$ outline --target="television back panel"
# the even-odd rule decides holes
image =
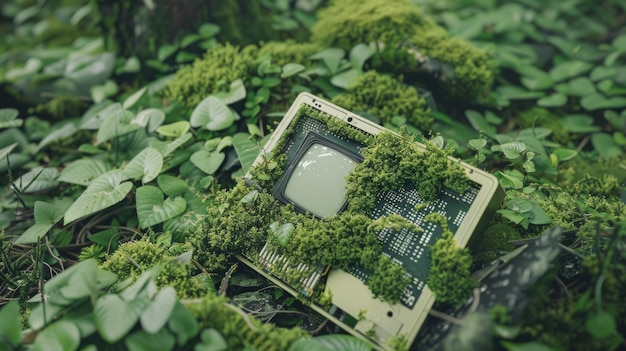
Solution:
[[[417,210],[416,206],[423,203],[416,189],[409,187],[384,192],[378,195],[375,208],[369,215],[372,219],[391,214],[397,214],[421,228],[423,232],[417,235],[405,229],[398,231],[384,229],[378,233],[384,254],[403,267],[410,276],[410,282],[403,291],[399,303],[391,304],[375,298],[365,284],[370,273],[358,265],[348,270],[332,269],[326,276],[322,275],[325,267],[318,267],[307,280],[310,291],[326,277],[325,290],[332,294],[332,308],[327,310],[313,303],[313,308],[352,334],[367,339],[380,349],[384,349],[386,341],[390,338],[402,335],[412,343],[436,298],[426,284],[430,264],[429,249],[442,234],[442,229],[438,224],[424,221],[424,217],[431,213],[440,213],[445,217],[457,243],[464,247],[477,227],[486,224],[490,216],[500,205],[503,195],[494,176],[454,159],[463,166],[472,184],[469,190],[461,194],[446,188],[441,189],[436,199]],[[330,130],[325,123],[308,116],[306,111],[321,112],[367,134],[374,135],[386,130],[381,126],[310,94],[304,93],[298,96],[255,162],[257,164],[264,161],[264,155],[282,153],[286,155],[287,164],[293,161],[307,137],[313,133],[360,154],[363,147],[358,141],[343,137]],[[268,273],[278,262],[287,270],[296,267],[302,268],[303,263],[294,263],[264,248],[258,258],[240,257],[242,261],[294,295],[299,294],[307,295],[307,291],[299,290],[284,283],[277,275]],[[286,137],[281,150],[275,148],[282,137]],[[343,322],[348,315],[352,323]]]

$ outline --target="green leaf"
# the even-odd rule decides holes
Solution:
[[[40,141],[37,147],[36,151],[40,150],[47,145],[54,141],[69,137],[76,133],[78,129],[77,129],[75,125],[71,123],[67,123],[62,127],[54,130]]]
[[[544,96],[544,92],[530,91],[526,90],[522,88],[515,86],[501,86],[496,89],[496,94],[501,98],[508,100],[522,100],[535,99]]]
[[[489,124],[483,116],[479,113],[475,111],[471,110],[466,110],[465,114],[468,120],[472,126],[476,131],[484,133],[488,136],[492,137],[496,134],[496,129],[493,125]]]
[[[72,202],[65,198],[61,201],[58,201],[52,204],[41,201],[35,202],[34,211],[35,224],[22,233],[19,238],[14,242],[17,244],[35,243],[45,235],[56,223],[62,219],[65,212]]]
[[[336,73],[343,58],[345,54],[344,50],[339,48],[328,48],[311,56],[311,59],[321,59],[332,74]]]
[[[546,96],[542,98],[537,101],[537,105],[544,107],[557,107],[564,106],[567,102],[567,97],[563,94],[559,93],[555,93],[548,96]]]
[[[375,47],[373,46],[360,43],[351,49],[349,56],[350,61],[352,68],[359,71],[363,71],[363,67],[366,61],[371,58],[376,51]]]
[[[558,148],[553,151],[553,153],[559,161],[559,162],[563,162],[572,159],[577,156],[578,153],[577,150],[570,149]]]
[[[237,79],[231,83],[228,92],[217,92],[214,96],[221,100],[224,104],[229,105],[242,100],[246,98],[246,89],[242,79]]]
[[[19,114],[19,110],[12,108],[2,108],[0,111],[0,129],[9,128],[20,127],[24,121],[20,119],[16,119]]]
[[[572,78],[587,72],[594,66],[589,63],[581,61],[566,61],[555,66],[551,69],[549,73],[552,80],[556,82],[562,81],[566,79]]]
[[[499,145],[500,149],[504,154],[507,159],[516,159],[520,157],[520,154],[526,150],[526,144],[522,142],[518,141],[513,141],[511,142],[510,142]]]
[[[0,310],[0,339],[2,339],[16,347],[20,344],[21,339],[20,335],[21,331],[21,323],[19,306],[18,301],[14,300],[4,305]]]
[[[235,116],[233,113],[223,101],[214,96],[209,96],[199,103],[194,109],[190,118],[190,123],[192,127],[203,127],[211,131],[217,131],[225,129],[231,126],[235,120]]]
[[[243,173],[246,175],[256,158],[260,150],[259,143],[252,139],[251,135],[244,133],[236,133],[232,138],[232,142],[240,161]]]
[[[198,324],[193,314],[183,305],[177,301],[168,322],[168,328],[176,335],[177,341],[177,345],[180,346],[184,345],[190,339],[196,336],[199,329]]]
[[[586,115],[581,115],[578,114],[574,115],[568,115],[563,118],[563,124],[567,130],[571,133],[590,133],[599,131],[600,127],[593,125],[594,121],[593,117]]]
[[[106,249],[110,249],[112,251],[116,250],[118,246],[118,241],[120,237],[120,233],[117,228],[111,228],[87,236],[88,239],[94,243],[97,244]]]
[[[181,121],[158,127],[156,130],[160,135],[168,137],[173,137],[177,138],[183,135],[189,131],[190,127],[189,122],[185,121]]]
[[[34,193],[50,189],[57,186],[58,182],[56,179],[58,175],[58,171],[54,168],[48,168],[36,167],[31,170],[13,182],[14,186],[22,192],[25,193]]]
[[[95,179],[106,172],[107,168],[103,161],[93,158],[88,158],[86,159],[80,159],[73,162],[66,167],[61,173],[58,178],[58,180],[63,182],[85,186],[88,186]]]
[[[548,74],[544,74],[540,76],[530,77],[522,77],[521,80],[522,84],[527,88],[531,90],[543,90],[552,87],[554,83]]]
[[[497,174],[502,177],[499,177],[500,183],[503,187],[508,188],[520,189],[523,187],[523,183],[524,175],[520,172],[516,170],[509,171],[508,170],[503,172],[499,171],[498,170]]]
[[[182,214],[186,208],[186,202],[182,197],[168,198],[164,200],[164,193],[157,187],[148,185],[137,188],[136,193],[136,207],[139,224],[142,229],[158,224]]]
[[[214,36],[219,33],[220,29],[221,28],[217,25],[210,23],[205,23],[200,26],[199,30],[199,34],[205,38],[209,38]]]
[[[124,343],[129,351],[142,351],[165,350],[173,350],[175,345],[176,340],[172,334],[166,330],[160,332],[155,334],[151,334],[146,331],[141,330],[130,335],[124,339]]]
[[[0,160],[5,160],[6,158],[17,145],[18,147],[18,143],[13,143],[1,149],[0,150]]]
[[[146,86],[131,95],[124,101],[123,106],[122,104],[123,109],[128,110],[139,105],[141,101],[146,99],[148,91]]]
[[[95,304],[93,311],[95,324],[98,331],[102,338],[109,343],[114,343],[122,339],[135,325],[139,319],[141,314],[149,303],[149,299],[145,297],[138,297],[128,302],[124,300],[117,294],[108,294],[99,298]]]
[[[32,348],[32,350],[40,351],[69,351],[78,349],[81,339],[79,330],[75,324],[69,321],[61,320],[48,326],[38,333]]]
[[[170,285],[160,290],[143,312],[140,317],[140,321],[143,328],[146,332],[153,334],[158,332],[165,326],[171,315],[177,301],[176,291]],[[174,342],[173,337],[172,339],[172,345]]]
[[[201,336],[201,342],[195,345],[194,351],[223,351],[228,349],[228,345],[223,337],[216,329],[210,328],[202,331]]]
[[[118,93],[118,87],[116,83],[108,79],[104,84],[92,86],[90,89],[90,94],[93,100],[96,104],[102,102],[108,97],[112,96]]]
[[[284,79],[295,75],[304,71],[307,68],[303,65],[298,63],[287,63],[282,67],[282,71],[280,77]]]
[[[591,111],[599,109],[605,109],[622,108],[626,107],[626,97],[617,97],[607,98],[602,95],[598,93],[594,94],[588,95],[582,98],[580,102],[581,106],[585,109]]]
[[[607,159],[621,156],[622,152],[621,148],[609,134],[603,133],[596,133],[591,135],[591,141],[594,148],[602,157]]]
[[[127,179],[121,170],[113,170],[107,172],[96,178],[68,209],[65,214],[64,226],[82,217],[92,214],[109,207],[123,200],[133,187],[132,182],[123,182]]]
[[[160,46],[157,55],[158,60],[162,62],[164,61],[173,55],[178,49],[179,48],[175,45],[167,44]]]
[[[195,152],[191,155],[190,160],[194,165],[207,174],[212,175],[217,171],[223,162],[225,158],[225,154],[221,152],[213,151],[215,152],[209,152],[205,150],[200,150]]]
[[[163,166],[163,157],[159,151],[151,147],[147,147],[134,157],[125,167],[123,171],[125,176],[130,179],[142,178],[142,183],[145,184],[156,178],[160,172]]]
[[[281,224],[278,222],[274,222],[270,224],[270,230],[271,232],[279,242],[281,246],[286,247],[287,244],[292,235],[295,230],[294,224],[290,223],[285,223]]]
[[[600,310],[595,313],[591,314],[587,319],[585,325],[587,330],[594,338],[599,339],[604,339],[609,337],[616,331],[617,327],[615,319],[612,315],[607,312],[603,310]]]
[[[160,189],[168,196],[176,196],[181,195],[189,189],[186,181],[176,177],[169,175],[164,174],[157,177],[157,183]]]
[[[617,72],[614,67],[596,66],[591,72],[590,76],[591,80],[596,81],[597,81],[613,77]]]
[[[486,146],[487,142],[487,140],[483,139],[472,139],[468,141],[468,143],[473,149],[477,151],[480,150]]]
[[[146,128],[148,132],[153,132],[159,128],[165,119],[166,117],[164,112],[159,109],[153,108],[149,108],[139,112],[131,122],[132,123],[140,126]]]
[[[330,81],[334,86],[342,88],[347,89],[355,83],[359,77],[363,75],[362,71],[355,69],[352,69],[339,73],[333,76]]]
[[[573,96],[585,96],[596,92],[596,87],[591,80],[587,77],[577,77],[566,83],[559,84],[555,89],[560,93]]]
[[[336,350],[349,351],[371,351],[372,349],[371,345],[367,342],[354,336],[339,334],[327,335],[319,336],[307,339],[301,339],[295,342],[289,349],[289,351],[332,351]]]
[[[119,136],[130,133],[141,128],[139,125],[131,123],[136,116],[131,112],[126,110],[121,110],[103,121],[102,124],[98,130],[97,137],[97,144],[99,144]]]
[[[253,203],[258,197],[259,191],[257,190],[253,190],[249,192],[249,193],[242,197],[240,201],[243,203]]]

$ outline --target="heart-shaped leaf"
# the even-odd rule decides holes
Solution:
[[[123,200],[133,187],[132,182],[129,181],[123,182],[128,178],[124,175],[122,170],[113,170],[105,173],[95,179],[79,197],[68,209],[65,214],[64,226],[80,218],[94,213],[109,207]]]
[[[361,43],[352,48],[350,52],[349,57],[352,68],[362,72],[365,63],[376,51],[374,46],[363,44]]]
[[[40,351],[49,350],[76,350],[80,344],[81,337],[80,332],[76,324],[66,320],[62,320],[51,324],[53,325],[48,326],[38,333],[32,348],[32,350]]]
[[[85,159],[80,159],[73,162],[64,169],[59,176],[58,180],[63,182],[85,186],[87,186],[95,179],[106,172],[107,168],[103,161],[93,158],[89,158]]]
[[[298,63],[286,63],[282,68],[281,78],[287,78],[302,72],[307,68],[303,65]]]
[[[117,294],[108,294],[99,298],[95,304],[93,311],[95,324],[98,331],[104,340],[110,343],[114,343],[122,339],[135,325],[139,319],[141,314],[149,303],[148,297],[138,297],[128,302],[124,300]]]
[[[163,136],[169,137],[173,137],[177,138],[185,134],[190,128],[190,123],[186,121],[177,122],[158,127],[156,132]]]
[[[537,101],[537,105],[545,107],[559,107],[565,105],[567,102],[567,97],[563,94],[560,93],[556,93],[542,98]]]
[[[34,212],[35,224],[22,233],[15,243],[18,244],[35,243],[47,233],[56,223],[62,219],[65,212],[71,204],[70,200],[64,197],[63,199],[52,204],[41,201],[37,201],[34,206]]]
[[[131,95],[125,100],[122,106],[125,109],[130,109],[136,105],[143,99],[147,96],[147,87],[144,87]]]
[[[149,182],[156,178],[160,172],[163,166],[163,157],[159,151],[151,147],[147,147],[134,157],[126,166],[123,171],[125,176],[131,179],[134,179],[142,177],[142,183],[144,184]]]
[[[205,150],[200,150],[193,153],[190,158],[191,162],[197,167],[204,172],[212,176],[219,168],[223,162],[225,158],[225,154],[221,152],[213,151],[215,152],[209,152]]]
[[[157,333],[168,321],[173,310],[177,300],[174,288],[168,286],[160,290],[151,302],[143,312],[140,317],[141,324],[144,330],[152,334]]]
[[[343,58],[345,54],[344,50],[339,48],[328,48],[324,50],[311,56],[311,59],[319,59],[323,60],[328,69],[332,75],[336,73]]]
[[[217,131],[225,129],[231,126],[235,120],[235,116],[228,106],[220,99],[214,96],[209,96],[199,103],[193,111],[190,120],[191,127],[203,127],[211,131]]]
[[[131,123],[135,117],[134,113],[126,110],[121,110],[105,120],[104,120],[97,133],[97,143],[101,143],[122,135],[130,133],[141,128],[141,126]]]
[[[16,119],[19,114],[19,110],[12,108],[2,108],[0,111],[0,129],[9,128],[20,127],[24,121],[20,119]]]
[[[139,112],[131,122],[132,123],[140,126],[146,128],[148,132],[153,132],[159,128],[165,119],[165,113],[159,109],[153,108],[149,108]]]
[[[158,224],[182,214],[186,208],[186,202],[182,197],[168,198],[164,200],[164,194],[158,187],[152,186],[142,186],[137,189],[136,194],[136,200],[137,214],[140,226],[143,229]]]
[[[186,181],[176,177],[169,175],[164,174],[157,177],[157,183],[160,189],[168,196],[177,196],[182,194],[189,189]]]
[[[249,170],[257,156],[259,152],[259,143],[252,139],[251,135],[246,133],[236,133],[232,138],[232,142],[240,161],[242,170],[245,175]]]
[[[243,100],[246,96],[246,91],[244,83],[240,78],[231,83],[228,92],[219,92],[214,95],[221,100],[227,105]]]
[[[345,89],[347,89],[354,84],[359,77],[363,75],[362,71],[355,69],[351,69],[340,73],[336,75],[331,78],[331,83],[335,86]]]
[[[550,70],[550,77],[553,81],[557,82],[580,75],[581,74],[585,73],[591,69],[593,65],[589,63],[581,61],[566,61],[557,65]]]

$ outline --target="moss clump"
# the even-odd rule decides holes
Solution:
[[[355,167],[354,171],[347,176],[347,190],[346,195],[349,201],[349,210],[359,213],[370,213],[374,208],[377,195],[382,192],[402,188],[408,185],[416,188],[422,200],[426,202],[434,200],[442,187],[448,187],[460,193],[467,191],[470,183],[462,167],[448,159],[449,151],[439,148],[432,143],[427,143],[425,151],[419,150],[411,135],[405,132],[401,136],[388,132],[384,132],[377,135],[372,145],[363,149],[364,161]]]
[[[474,260],[480,263],[489,263],[495,260],[499,257],[511,251],[515,248],[509,241],[514,240],[518,240],[522,238],[520,234],[513,225],[505,223],[498,223],[488,227],[485,231],[481,231],[475,234],[472,238],[471,249]]]
[[[402,267],[395,263],[388,257],[382,254],[377,261],[377,263],[373,270],[373,274],[368,279],[367,284],[374,296],[390,303],[396,303],[400,301],[400,295],[406,286],[411,281],[407,273]]]
[[[231,83],[241,78],[246,83],[257,56],[258,48],[254,46],[247,46],[242,49],[236,46],[226,44],[217,46],[206,53],[202,59],[198,59],[191,65],[183,66],[176,74],[175,78],[169,85],[165,93],[166,98],[181,101],[186,107],[194,107],[207,96],[222,91],[228,91]]]
[[[403,116],[412,125],[422,130],[427,130],[432,122],[432,118],[427,113],[426,108],[426,102],[419,94],[415,88],[406,85],[390,76],[379,73],[375,71],[369,71],[362,76],[350,87],[348,92],[339,95],[333,98],[332,102],[349,110],[356,111],[363,111],[367,113],[379,116],[383,122],[389,122],[392,117],[397,116]]]
[[[347,50],[360,43],[377,43],[382,53],[373,61],[381,60],[383,65],[391,65],[394,71],[410,73],[421,70],[432,73],[456,96],[472,99],[482,99],[486,97],[492,85],[494,64],[486,53],[457,38],[450,38],[445,31],[423,15],[419,9],[407,0],[376,0],[372,1],[347,0],[343,1],[333,1],[329,7],[320,12],[320,18],[313,30],[313,39],[327,46],[338,46]],[[407,49],[398,51],[398,47]]]
[[[236,307],[229,304],[226,298],[217,296],[208,296],[200,300],[186,303],[186,307],[195,317],[201,330],[211,328],[217,330],[226,341],[228,350],[254,349],[259,351],[288,350],[291,344],[300,339],[309,336],[307,332],[298,328],[287,329],[277,327],[270,323],[262,323],[255,318],[246,314]]]
[[[134,280],[146,270],[157,265],[162,264],[163,266],[156,279],[156,283],[158,287],[170,286],[174,288],[180,298],[193,298],[202,296],[209,292],[208,287],[201,282],[201,280],[191,275],[192,270],[190,265],[174,260],[175,257],[168,252],[164,247],[157,245],[146,240],[139,240],[141,241],[128,242],[121,245],[100,267],[117,275],[120,280],[130,278]]]
[[[261,248],[266,241],[270,223],[279,220],[281,216],[281,206],[272,195],[265,192],[259,192],[248,201],[243,199],[246,195],[251,194],[255,190],[247,187],[243,181],[239,181],[230,191],[222,191],[218,193],[207,213],[205,222],[188,234],[188,242],[192,245],[198,262],[203,265],[205,269],[211,272],[227,269],[228,258],[233,255],[244,253],[253,253]]]
[[[309,57],[323,49],[323,47],[317,43],[299,43],[292,40],[278,42],[279,41],[273,41],[260,45],[258,52],[259,57],[269,56],[273,65],[282,66],[288,63],[298,63],[309,67],[313,62]]]
[[[459,247],[454,239],[454,234],[448,229],[446,217],[438,213],[431,213],[425,217],[424,221],[429,221],[440,225],[442,229],[442,237],[436,241],[434,245],[430,248],[431,260],[431,265],[428,276],[428,285],[437,298],[437,302],[441,304],[457,305],[462,303],[471,295],[471,291],[475,284],[474,280],[471,277],[471,271],[472,259],[469,250]]]

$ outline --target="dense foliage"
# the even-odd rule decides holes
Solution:
[[[362,350],[370,347],[365,341],[342,334],[305,305],[239,265],[233,256],[256,249],[268,239],[279,249],[340,267],[359,262],[378,272],[367,282],[374,295],[393,302],[402,288],[403,270],[380,253],[374,232],[384,226],[407,225],[391,218],[379,223],[357,213],[371,206],[381,176],[392,188],[409,178],[427,199],[442,185],[462,191],[467,185],[459,169],[445,157],[451,155],[494,174],[507,195],[484,231],[475,234],[467,251],[458,247],[449,232],[430,249],[433,266],[429,282],[439,299],[429,318],[451,324],[451,332],[436,344],[438,349],[494,350],[615,350],[625,347],[626,235],[626,6],[623,1],[561,1],[303,0],[153,1],[13,0],[0,4],[0,170],[4,175],[0,192],[0,349],[98,349],[105,346],[135,350],[152,349]],[[272,196],[243,182],[259,149],[295,96],[302,91],[311,91],[401,133],[404,144],[383,133],[378,147],[364,139],[370,157],[350,176],[350,210],[323,224],[278,204]],[[485,274],[504,262],[529,283],[515,291],[527,301],[510,308],[495,306],[486,311],[462,307],[468,298],[487,299],[476,287],[488,280]],[[526,260],[523,248],[547,243],[541,233],[559,233],[563,232],[553,254]],[[261,186],[271,183],[283,166],[279,158],[253,171]],[[413,134],[428,142],[426,152],[414,158]],[[389,340],[389,348],[400,350],[410,347],[401,338]],[[337,242],[349,242],[359,249],[345,251]],[[428,219],[446,227],[440,217]]]

